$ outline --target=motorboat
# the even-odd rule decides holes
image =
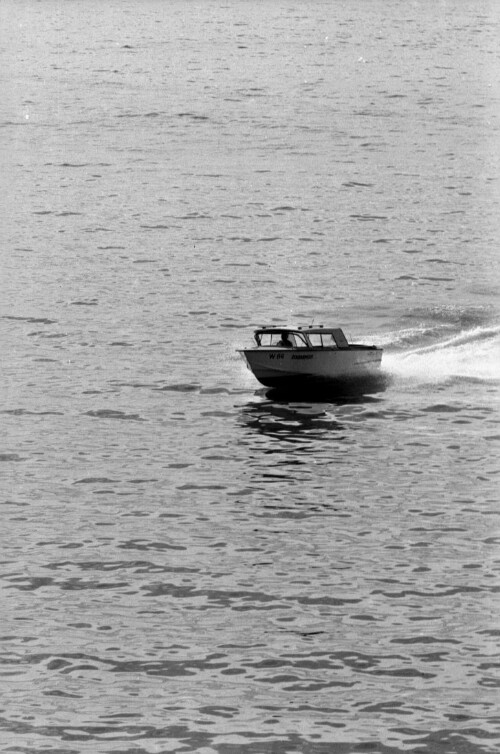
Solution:
[[[279,326],[262,326],[254,331],[255,346],[238,350],[246,361],[248,367],[260,383],[268,387],[286,388],[316,383],[324,384],[333,383],[347,384],[373,379],[379,375],[383,349],[374,345],[349,343],[342,329],[319,326],[301,327]]]

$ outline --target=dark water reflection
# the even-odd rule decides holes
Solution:
[[[344,429],[341,423],[328,414],[328,405],[320,402],[314,403],[296,403],[283,399],[278,402],[267,400],[256,403],[251,402],[242,410],[241,414],[243,423],[260,434],[287,442],[302,444],[307,441],[320,437],[326,432],[331,431],[338,432]]]
[[[339,407],[361,407],[378,404],[382,399],[378,397],[374,397],[373,393],[381,393],[387,389],[390,380],[382,378],[355,383],[327,384],[308,386],[303,385],[285,389],[261,389],[255,392],[256,399],[242,408],[241,413],[244,424],[262,434],[278,439],[299,443],[305,439],[309,440],[320,437],[326,433],[337,433],[345,430],[345,425],[336,418],[335,409]]]

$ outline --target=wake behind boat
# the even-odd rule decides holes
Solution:
[[[257,380],[267,387],[287,388],[315,383],[339,383],[346,384],[370,379],[379,375],[382,356],[382,349],[376,346],[349,343],[341,328],[272,326],[264,326],[254,331],[255,346],[244,349],[238,349]]]

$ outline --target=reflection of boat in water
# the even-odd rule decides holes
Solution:
[[[279,441],[279,447],[273,446],[273,452],[288,452],[291,445],[311,450],[310,441],[335,434],[338,440],[352,440],[351,430],[355,427],[359,427],[366,417],[373,416],[373,412],[381,401],[381,398],[364,394],[341,395],[316,391],[298,390],[294,393],[273,388],[267,389],[262,388],[257,390],[252,399],[241,407],[241,419],[243,424],[260,435]]]
[[[244,424],[261,436],[280,441],[279,448],[274,447],[274,452],[289,453],[291,445],[306,447],[312,440],[321,438],[327,433],[344,433],[345,427],[331,411],[332,404],[307,402],[291,402],[270,398],[268,393],[262,401],[251,401],[242,408],[241,416]]]
[[[348,342],[341,328],[309,327],[292,327],[270,326],[260,328],[254,331],[255,346],[240,350],[254,376],[265,386],[286,389],[314,384],[322,386],[335,385],[346,387],[361,385],[380,376],[380,367],[382,356],[382,349],[373,345],[353,344]]]

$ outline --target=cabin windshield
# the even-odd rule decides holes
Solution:
[[[281,347],[282,332],[278,330],[271,332],[264,332],[256,333],[255,338],[258,346],[263,347]],[[282,331],[287,333],[289,342],[293,348],[305,348],[309,346],[303,334],[296,332]]]

